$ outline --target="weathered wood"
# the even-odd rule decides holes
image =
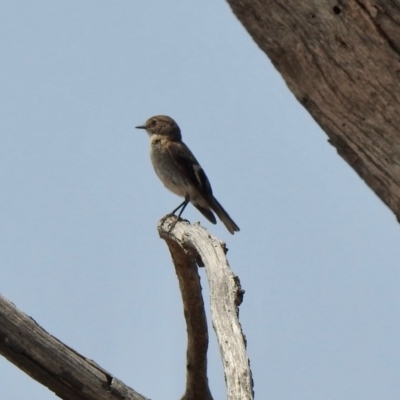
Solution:
[[[148,400],[130,388],[92,361],[87,359],[55,338],[38,325],[34,320],[20,311],[11,303],[0,295],[0,354],[6,358],[37,381],[52,391],[59,397],[66,400]]]
[[[210,235],[204,228],[197,224],[191,226],[188,222],[180,220],[169,233],[170,226],[174,223],[176,217],[167,217],[160,221],[158,227],[160,236],[167,241],[175,264],[183,251],[189,259],[180,267],[192,269],[195,263],[205,266],[210,289],[210,296],[212,323],[217,337],[223,364],[229,400],[250,400],[254,398],[252,376],[246,349],[246,342],[238,318],[238,307],[242,301],[244,292],[241,288],[239,280],[230,269],[226,256],[226,248],[224,243]],[[188,303],[184,304],[185,314],[193,306]],[[194,338],[190,338],[190,332],[188,326],[188,347]],[[193,397],[197,400],[203,400],[203,397]],[[198,287],[199,292],[202,287]],[[171,246],[172,241],[175,245]]]
[[[327,134],[330,142],[359,175],[400,219],[400,55],[400,0],[301,0],[227,0],[233,11],[261,49],[265,52],[282,75],[291,91]]]
[[[201,290],[200,277],[198,273],[196,262],[190,253],[185,252],[181,246],[176,241],[172,240],[160,230],[160,234],[167,243],[172,257],[178,279],[182,297],[188,340],[186,370],[187,368],[186,390],[184,395],[181,400],[213,400],[208,384],[207,369],[207,360],[208,338],[207,322]]]

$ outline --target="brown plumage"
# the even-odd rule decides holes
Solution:
[[[156,173],[165,186],[171,191],[179,196],[184,197],[185,201],[171,213],[173,214],[181,208],[178,218],[181,214],[189,201],[211,222],[215,225],[216,221],[213,210],[232,235],[240,229],[213,195],[210,183],[204,171],[190,149],[186,146],[182,140],[180,129],[174,120],[167,116],[156,116],[148,119],[145,125],[136,127],[147,131],[150,137],[151,149],[151,160]]]

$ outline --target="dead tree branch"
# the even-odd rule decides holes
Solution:
[[[170,225],[175,221],[175,217],[161,219],[158,226],[159,234],[168,244],[178,275],[184,304],[185,316],[188,326],[188,365],[191,365],[189,356],[196,340],[203,343],[201,337],[197,339],[193,336],[193,329],[189,326],[188,315],[192,312],[200,312],[194,310],[194,305],[202,308],[204,314],[203,301],[197,299],[201,295],[201,286],[189,281],[192,279],[198,281],[197,271],[192,277],[184,281],[180,276],[182,271],[195,269],[196,264],[205,266],[210,289],[211,314],[213,326],[216,333],[224,368],[228,395],[228,400],[253,400],[253,381],[246,349],[246,342],[238,318],[238,307],[242,301],[244,292],[241,288],[239,279],[232,272],[227,261],[225,244],[212,236],[203,228],[197,224],[191,225],[185,221],[179,221],[169,233]],[[187,374],[188,376],[186,393],[193,391],[187,388],[191,385],[188,377],[196,372],[188,368]],[[206,358],[199,363],[201,368],[206,367]],[[207,356],[202,347],[199,359]],[[208,397],[190,397],[190,399],[202,400]],[[198,293],[191,293],[195,286]],[[187,295],[197,298],[191,301]],[[202,326],[202,330],[207,334],[206,327]],[[203,376],[204,371],[200,369],[199,374]],[[206,376],[202,384],[207,385]]]
[[[37,381],[52,391],[59,397],[66,400],[149,400],[131,389],[91,360],[87,359],[48,333],[31,318],[17,309],[13,304],[0,295],[0,354]]]

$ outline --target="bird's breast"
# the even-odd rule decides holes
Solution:
[[[190,185],[186,177],[182,173],[174,160],[167,140],[156,138],[152,138],[151,143],[151,150],[150,154],[152,163],[155,171],[160,180],[163,182],[164,186],[177,195],[185,198],[190,190]]]

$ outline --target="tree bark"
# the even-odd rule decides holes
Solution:
[[[291,91],[327,134],[330,142],[347,162],[396,215],[400,220],[400,111],[400,0],[301,0],[227,0],[233,11],[261,49],[267,54],[286,82]]]
[[[239,308],[244,294],[239,280],[230,269],[225,254],[227,250],[224,243],[209,235],[206,230],[198,225],[192,226],[186,222],[180,220],[170,233],[170,227],[177,217],[167,217],[160,221],[158,229],[160,236],[167,242],[175,265],[183,300],[188,336],[186,393],[181,400],[213,400],[208,386],[207,369],[207,356],[208,338],[207,325],[197,266],[205,266],[210,289],[211,311],[213,326],[216,333],[224,368],[228,395],[228,400],[252,400],[254,396],[252,375],[246,349],[246,343],[238,318]],[[66,400],[148,400],[124,384],[94,362],[84,357],[48,333],[31,318],[20,311],[10,302],[0,295],[0,353],[19,368],[52,391],[59,397]]]
[[[188,337],[186,370],[187,368],[186,389],[184,396],[180,400],[213,400],[208,384],[207,367],[208,331],[201,286],[195,258],[192,253],[185,251],[177,241],[172,240],[168,235],[164,235],[162,231],[158,231],[167,243],[172,257],[178,279],[181,292]]]
[[[201,390],[208,396],[208,383],[205,368],[207,364],[206,357],[207,346],[204,347],[205,336],[208,344],[207,329],[201,316],[202,312],[196,308],[203,307],[203,302],[198,299],[201,295],[201,287],[198,283],[198,275],[191,275],[196,263],[200,266],[205,266],[210,292],[211,313],[213,326],[216,333],[225,374],[225,378],[229,400],[252,400],[254,396],[252,375],[246,349],[246,342],[238,319],[239,307],[242,301],[244,292],[241,287],[238,277],[234,275],[230,268],[226,255],[227,250],[225,244],[216,238],[212,237],[204,228],[197,224],[191,226],[188,222],[180,220],[170,229],[176,220],[174,216],[162,219],[159,223],[158,229],[160,235],[168,244],[180,283],[184,305],[188,336],[187,366],[187,382],[186,393],[183,399],[188,400],[205,400],[211,397],[200,396]],[[200,381],[202,386],[193,386]],[[197,360],[196,364],[190,360]],[[194,315],[198,316],[195,320]]]
[[[15,306],[0,295],[0,354],[37,381],[55,393],[59,397],[66,400],[149,400],[131,389],[91,360],[87,359],[55,338],[38,325],[34,320],[18,310]]]

